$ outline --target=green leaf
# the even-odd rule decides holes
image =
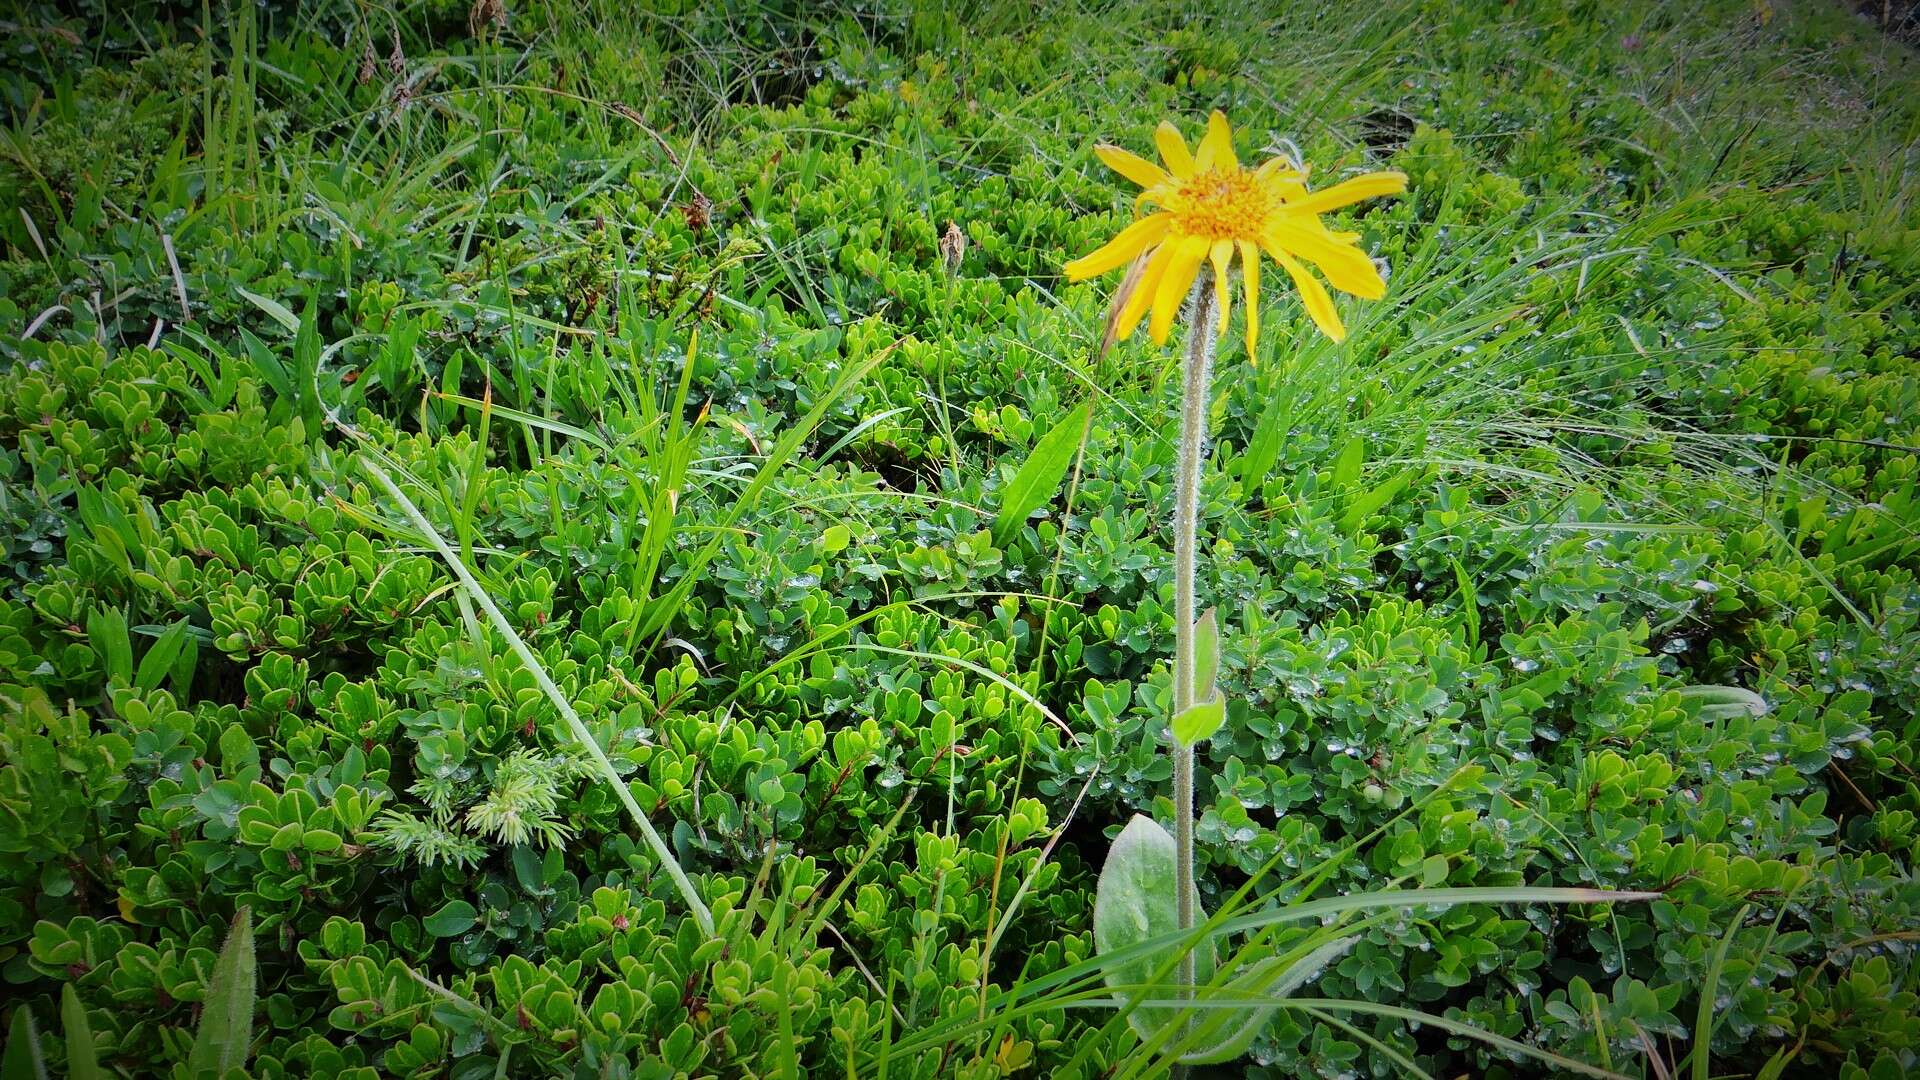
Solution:
[[[201,642],[189,626],[189,632],[171,667],[170,676],[172,686],[176,697],[185,700],[191,689],[197,666],[197,661]]]
[[[1273,469],[1291,421],[1292,409],[1292,394],[1283,381],[1276,388],[1272,399],[1258,420],[1240,461],[1240,477],[1242,490],[1250,495],[1257,494],[1261,489],[1265,478]]]
[[[88,617],[86,629],[89,642],[104,664],[109,680],[131,685],[134,671],[131,643],[126,616],[116,608],[102,606],[94,608]]]
[[[490,403],[464,395],[443,390],[431,392],[434,397],[479,411],[484,409],[493,416],[530,427],[563,435],[603,450],[611,449],[609,444],[598,435],[579,427],[505,406],[496,402]]]
[[[1694,1028],[1693,1060],[1691,1074],[1692,1080],[1708,1080],[1710,1069],[1710,1054],[1711,1040],[1715,1030],[1714,1010],[1729,948],[1752,907],[1744,904],[1730,921],[1713,954],[1700,993]]]
[[[1215,698],[1217,691],[1217,679],[1220,666],[1220,644],[1216,616],[1216,608],[1210,607],[1203,614],[1194,626],[1194,660],[1196,667],[1194,682],[1196,698],[1203,701]]]
[[[423,920],[423,927],[436,937],[451,937],[464,932],[474,925],[478,917],[476,909],[466,900],[455,899],[448,902]]]
[[[243,287],[236,287],[236,291],[243,297],[288,330],[296,332],[300,329],[300,319],[287,307],[277,301],[253,292]]]
[[[23,1003],[15,1007],[4,1052],[0,1057],[0,1080],[48,1080],[48,1074],[39,1044],[37,1028],[29,1008]]]
[[[96,1080],[105,1076],[99,1064],[87,1015],[72,984],[68,983],[63,986],[61,1011],[68,1056],[69,1080]]]
[[[1412,1025],[1427,1025],[1448,1033],[1480,1041],[1518,1060],[1523,1058],[1546,1063],[1561,1071],[1613,1080],[1623,1080],[1621,1074],[1511,1039],[1470,1023],[1438,1013],[1421,1011],[1394,1005],[1355,999],[1315,998],[1313,1008],[1333,1013],[1352,1013],[1392,1018]]]
[[[1180,744],[1190,746],[1210,737],[1224,724],[1224,700],[1217,696],[1208,700],[1198,703],[1177,714],[1172,721],[1172,731],[1175,738]]]
[[[820,546],[823,554],[835,554],[845,549],[850,544],[850,531],[847,526],[836,524],[823,531],[820,540]]]
[[[273,391],[275,399],[290,403],[294,401],[295,387],[286,367],[266,344],[243,327],[239,334],[253,374]]]
[[[297,327],[292,351],[293,371],[296,378],[293,397],[303,417],[309,424],[309,431],[317,430],[321,420],[318,377],[323,352],[318,324],[318,302],[316,296],[310,293]]]
[[[542,861],[540,853],[527,844],[517,844],[511,849],[509,860],[521,888],[530,894],[539,895],[544,891],[545,886]]]
[[[132,681],[134,685],[145,691],[156,690],[177,668],[182,649],[197,651],[197,643],[189,636],[190,620],[183,619],[163,631],[143,656]],[[176,683],[176,689],[185,692],[184,685]]]
[[[344,840],[339,834],[329,830],[304,830],[300,838],[300,844],[309,852],[315,854],[329,854],[337,851],[344,846]]]
[[[228,776],[245,779],[258,773],[260,766],[260,751],[255,741],[242,725],[235,723],[228,726],[218,740],[222,770]]]
[[[237,913],[210,979],[201,1018],[187,1062],[190,1076],[221,1078],[231,1069],[244,1068],[249,1055],[256,986],[254,946],[249,909],[242,906]]]
[[[1406,470],[1371,488],[1352,500],[1341,522],[1343,531],[1348,534],[1357,533],[1368,518],[1387,504],[1416,474],[1417,470]]]
[[[1003,546],[1010,542],[1028,516],[1052,499],[1066,476],[1077,453],[1092,403],[1087,403],[1073,410],[1060,419],[1056,426],[1040,439],[1002,494],[1001,508],[995,520],[993,535],[996,544]]]
[[[1359,481],[1364,461],[1364,438],[1355,434],[1344,446],[1333,465],[1330,479],[1332,490],[1339,491],[1350,487]]]
[[[1723,685],[1690,685],[1676,688],[1675,692],[1681,696],[1695,699],[1701,702],[1699,714],[1702,720],[1719,720],[1747,716],[1766,716],[1770,711],[1770,706],[1762,696],[1740,687]]]
[[[1173,883],[1176,879],[1175,840],[1166,830],[1145,816],[1136,815],[1115,839],[1102,870],[1097,889],[1094,910],[1094,934],[1097,953],[1107,956],[1157,936],[1179,933],[1177,906]],[[1103,974],[1109,987],[1136,986],[1151,983],[1160,969],[1174,961],[1173,944],[1108,966]],[[1160,1006],[1138,1008],[1129,1014],[1129,1021],[1141,1038],[1151,1039],[1176,1016],[1177,1009]],[[1202,985],[1212,979],[1217,965],[1216,944],[1211,938],[1200,946],[1195,956],[1195,980]],[[1196,890],[1193,900],[1196,921],[1205,919]]]
[[[1799,1044],[1791,1046],[1782,1046],[1754,1076],[1754,1080],[1780,1080],[1787,1066],[1797,1059]]]
[[[1478,646],[1480,639],[1480,623],[1477,591],[1470,576],[1458,558],[1450,558],[1458,588],[1458,600],[1469,646]]]

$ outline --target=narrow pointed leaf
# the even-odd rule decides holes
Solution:
[[[993,534],[995,542],[1003,546],[1010,541],[1029,516],[1052,499],[1067,475],[1079,447],[1091,403],[1073,410],[1060,419],[1054,428],[1041,437],[1002,494],[1001,507],[994,523]]]
[[[1770,706],[1763,697],[1749,690],[1737,686],[1717,685],[1690,685],[1677,688],[1676,693],[1682,696],[1696,699],[1701,702],[1700,714],[1703,719],[1714,720],[1745,716],[1763,716],[1770,712]]]
[[[131,684],[134,673],[132,650],[127,621],[124,614],[115,607],[97,607],[89,614],[86,627],[89,643],[100,656],[109,678],[122,684]]]
[[[1415,470],[1408,470],[1399,473],[1356,497],[1351,503],[1342,518],[1342,530],[1349,534],[1358,532],[1368,517],[1377,512],[1395,497],[1415,475]]]
[[[289,331],[297,332],[300,327],[300,318],[285,305],[276,300],[253,292],[243,287],[235,287],[241,296]]]
[[[1220,668],[1220,642],[1215,608],[1209,607],[1195,624],[1194,647],[1196,669],[1194,682],[1196,698],[1205,702],[1217,695],[1217,681]]]
[[[30,1011],[23,1002],[15,1007],[4,1052],[0,1054],[0,1080],[48,1080],[48,1074],[39,1045],[37,1027]]]
[[[188,637],[190,621],[183,619],[164,630],[142,657],[132,681],[140,689],[150,691],[158,689],[173,671],[182,649],[195,647]]]
[[[1360,477],[1364,460],[1364,439],[1356,434],[1346,443],[1334,464],[1331,475],[1331,485],[1333,490],[1338,491],[1351,487]]]
[[[1257,421],[1240,460],[1240,475],[1242,490],[1251,496],[1259,493],[1265,479],[1277,462],[1292,416],[1292,399],[1283,382]]]
[[[213,970],[201,1018],[188,1059],[189,1074],[195,1077],[224,1077],[229,1069],[244,1068],[250,1047],[256,987],[254,946],[249,909],[240,908]]]
[[[63,986],[61,1013],[67,1049],[69,1080],[100,1080],[106,1076],[99,1065],[87,1014],[72,984],[68,983]]]

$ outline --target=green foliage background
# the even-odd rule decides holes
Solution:
[[[900,1034],[984,1009],[982,995],[1087,958],[1099,857],[1131,812],[1165,813],[1171,446],[1172,359],[1139,339],[1093,359],[1111,280],[1067,288],[1057,269],[1128,218],[1130,189],[1094,161],[1095,141],[1145,148],[1154,123],[1227,110],[1249,155],[1293,142],[1325,182],[1362,166],[1405,169],[1412,189],[1351,219],[1392,272],[1388,300],[1343,308],[1353,336],[1333,347],[1270,288],[1258,359],[1227,337],[1204,502],[1203,599],[1220,606],[1229,719],[1201,756],[1201,888],[1211,908],[1269,859],[1295,871],[1386,824],[1325,886],[1562,884],[1663,890],[1649,905],[1556,909],[1469,905],[1387,921],[1321,976],[1317,993],[1414,1006],[1634,1076],[1687,1068],[1889,1078],[1919,1069],[1915,751],[1920,680],[1920,221],[1914,180],[1920,101],[1914,55],[1836,5],[1726,2],[1053,5],[459,4],[430,0],[391,11],[370,4],[32,7],[6,17],[0,203],[0,976],[48,1027],[64,984],[76,987],[103,1063],[129,1076],[182,1070],[224,928],[243,905],[260,933],[256,1076],[1046,1075],[1130,1070],[1129,1037],[1100,1010],[1040,1009],[888,1057]],[[378,452],[461,548],[709,896],[725,940],[707,942],[526,671],[353,461]],[[1526,1075],[1527,1061],[1391,1017],[1354,1017],[1355,1032],[1283,1010],[1234,1075],[1386,1076],[1402,1054],[1438,1075]],[[1054,500],[995,539],[1004,493],[1035,446],[1092,402],[1085,450]],[[780,435],[825,401],[821,424],[750,504],[742,494]],[[939,242],[951,222],[967,243],[950,269]],[[874,373],[834,398],[840,375],[876,358]]]

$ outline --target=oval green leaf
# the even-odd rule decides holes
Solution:
[[[1192,706],[1173,717],[1172,730],[1175,739],[1182,745],[1193,745],[1217,732],[1224,722],[1224,700],[1216,696]]]
[[[1099,879],[1094,906],[1094,933],[1097,953],[1107,956],[1158,936],[1177,933],[1179,928],[1174,882],[1176,878],[1175,840],[1162,826],[1142,815],[1136,815],[1117,837],[1109,851]],[[1109,987],[1136,986],[1152,983],[1161,970],[1174,962],[1173,945],[1108,966],[1104,974]],[[1137,1007],[1127,1019],[1142,1039],[1151,1039],[1177,1015],[1174,1007]],[[1212,979],[1217,963],[1214,941],[1209,940],[1195,955],[1195,979],[1203,985]],[[1197,919],[1205,919],[1196,893],[1193,904]]]
[[[437,937],[451,937],[464,932],[475,924],[478,914],[475,908],[465,900],[456,899],[448,902],[423,920],[423,927],[431,934]]]

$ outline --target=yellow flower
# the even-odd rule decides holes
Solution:
[[[1228,270],[1237,252],[1242,268],[1247,312],[1246,344],[1251,359],[1258,339],[1259,253],[1263,250],[1291,276],[1314,323],[1335,342],[1346,333],[1327,291],[1302,263],[1313,263],[1337,289],[1371,300],[1384,296],[1385,284],[1371,259],[1357,244],[1357,233],[1329,231],[1319,215],[1367,198],[1404,192],[1407,178],[1400,172],[1371,172],[1310,193],[1301,172],[1275,157],[1250,170],[1239,165],[1226,117],[1216,110],[1196,151],[1192,153],[1173,123],[1161,122],[1154,137],[1165,168],[1117,146],[1097,145],[1096,154],[1111,168],[1144,188],[1135,205],[1159,209],[1137,220],[1096,251],[1064,266],[1070,281],[1083,280],[1126,265],[1146,254],[1144,270],[1118,317],[1117,338],[1127,338],[1150,309],[1149,331],[1156,343],[1164,343],[1177,313],[1204,264],[1211,263],[1223,334],[1229,309]]]

